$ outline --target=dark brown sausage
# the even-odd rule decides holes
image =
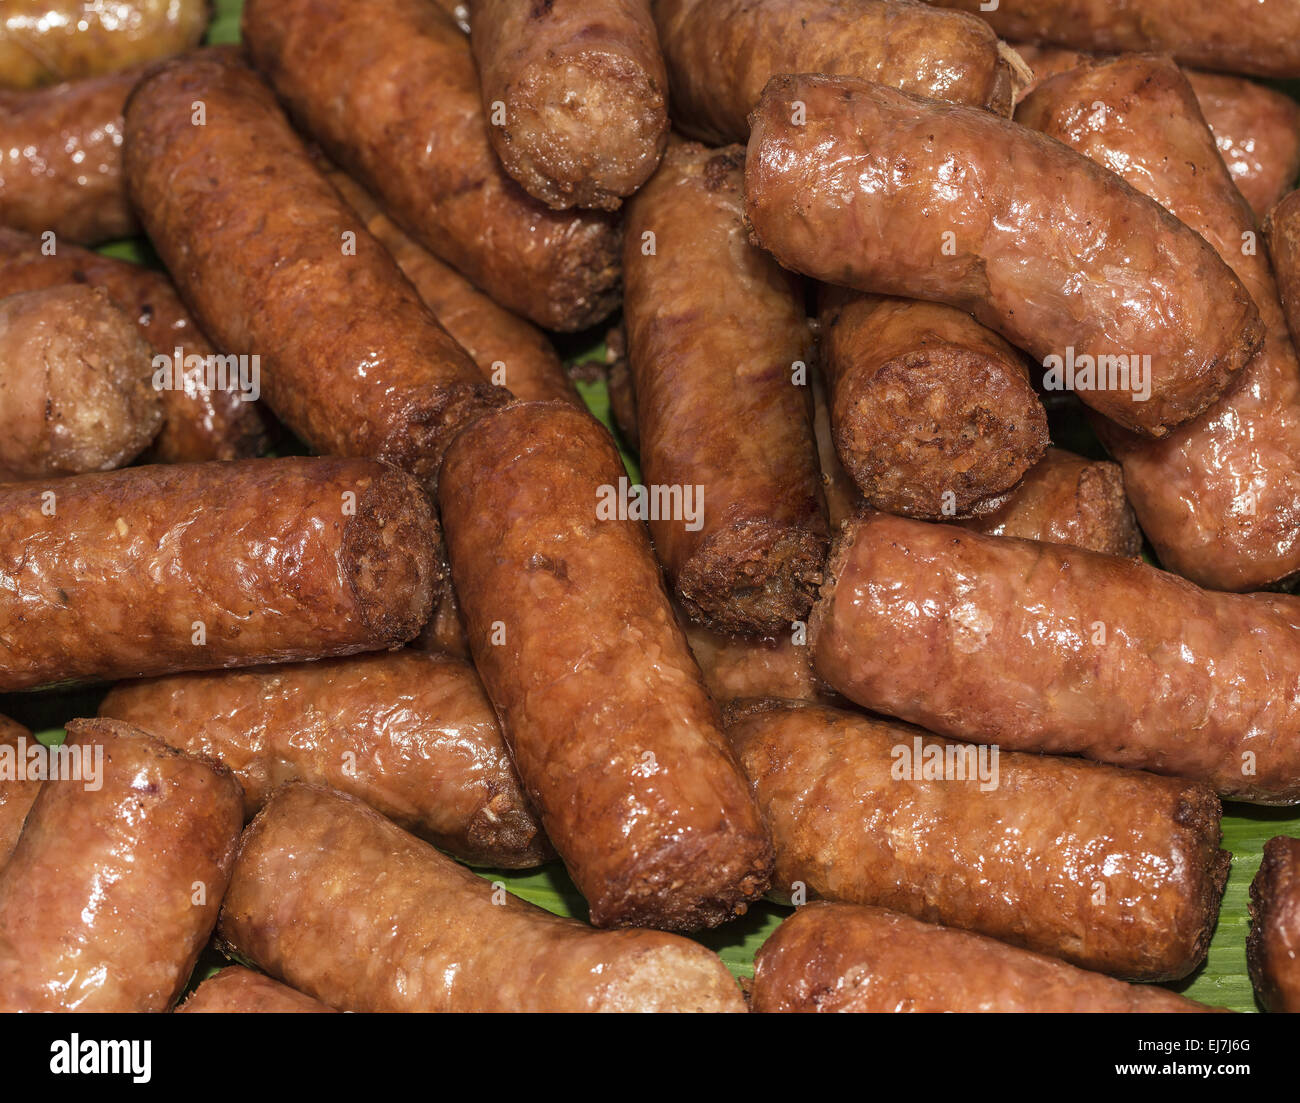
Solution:
[[[1271,212],[1265,222],[1265,231],[1276,272],[1277,281],[1290,333],[1294,342],[1300,346],[1300,190],[1289,193]]]
[[[829,538],[812,426],[807,377],[813,347],[798,281],[748,241],[743,214],[743,150],[736,146],[715,152],[692,142],[671,146],[658,173],[628,204],[624,252],[625,290],[624,319],[635,392],[640,461],[650,502],[650,530],[657,554],[689,616],[717,630],[735,633],[779,633],[806,616],[821,575]]]
[[[0,227],[0,296],[62,284],[86,284],[104,289],[112,301],[134,320],[155,354],[192,365],[209,363],[215,351],[198,328],[164,274],[61,242],[52,256],[45,251],[40,238]],[[188,368],[180,387],[172,370],[161,393],[165,421],[149,452],[157,462],[174,463],[243,458],[260,454],[267,441],[260,409],[237,385],[221,389],[210,385],[204,373]]]
[[[1019,106],[1016,119],[1065,142],[1130,181],[1201,235],[1234,270],[1255,301],[1267,333],[1264,345],[1223,398],[1198,419],[1155,443],[1106,424],[1096,426],[1103,442],[1124,467],[1126,489],[1140,523],[1164,566],[1207,588],[1252,590],[1300,570],[1300,375],[1300,366],[1286,332],[1276,286],[1250,210],[1226,171],[1185,77],[1168,58],[1139,55],[1083,65],[1044,83]]]
[[[595,931],[574,920],[557,917],[506,893],[503,886],[483,880],[350,797],[292,782],[277,793],[245,833],[220,922],[220,936],[233,949],[296,988],[340,1009],[361,1011],[532,1012],[647,1011],[745,1011],[740,991],[716,954],[681,936],[646,930]]]
[[[470,7],[472,53],[478,70],[490,140],[506,171],[531,195],[555,209],[579,207],[614,210],[650,177],[664,151],[668,139],[667,77],[648,0],[546,0],[542,3],[521,3],[516,0],[474,0]]]
[[[94,1012],[165,1011],[178,998],[214,925],[231,872],[242,819],[239,785],[224,767],[172,750],[137,728],[107,720],[76,720],[69,722],[67,746],[82,757],[82,780],[50,780],[43,784],[9,863],[0,872],[0,1011],[71,1011]],[[91,770],[98,775],[97,789],[85,780]]]
[[[375,457],[395,463],[432,486],[445,446],[461,425],[509,396],[484,384],[470,358],[440,326],[381,245],[364,228],[317,168],[280,110],[271,92],[232,50],[213,49],[165,63],[136,89],[127,107],[127,183],[150,237],[206,332],[228,353],[259,357],[267,405],[307,444],[321,453]],[[203,103],[207,122],[193,125],[194,103]]]
[[[769,701],[731,706],[727,734],[745,769],[777,852],[773,889],[787,903],[801,886],[807,897],[886,907],[921,919],[975,931],[1094,970],[1132,979],[1169,980],[1186,976],[1205,958],[1231,858],[1219,848],[1221,805],[1208,786],[1054,756],[1012,753],[947,742],[913,727],[825,707]]]
[[[323,657],[391,647],[413,637],[429,615],[437,572],[433,546],[438,530],[426,497],[411,477],[375,460],[286,458],[196,465],[163,465],[0,487],[0,580],[0,691],[31,688],[69,679],[109,679]]]
[[[246,817],[252,818],[280,783],[298,779],[330,786],[358,797],[406,829],[466,862],[505,868],[530,868],[554,857],[519,783],[493,711],[470,664],[445,656],[408,650],[242,671],[204,672],[122,683],[112,690],[100,705],[100,715],[132,723],[186,752],[207,755],[231,768],[243,786]]]
[[[0,714],[0,762],[11,764],[13,768],[0,771],[0,871],[4,868],[16,844],[26,816],[42,784],[41,778],[30,776],[26,766],[26,750],[35,743],[30,730]]]
[[[920,922],[879,908],[822,903],[799,908],[763,945],[756,956],[751,1008],[756,1012],[1184,1013],[1218,1011],[1152,985],[1130,985],[977,935]]]
[[[580,330],[601,321],[617,304],[618,236],[615,223],[605,214],[578,211],[554,212],[530,197],[506,174],[491,147],[469,42],[453,20],[428,0],[246,0],[242,36],[258,67],[266,74],[300,123],[320,141],[334,161],[351,172],[413,237],[510,310],[552,330]]]
[[[1047,446],[1047,418],[1020,353],[961,310],[920,300],[864,296],[832,287],[821,290],[821,347],[830,396],[830,418],[837,454],[870,505],[889,512],[926,518],[956,517],[987,512],[1005,500],[1005,493],[1041,458]]]
[[[453,580],[466,619],[476,667],[495,707],[521,777],[541,814],[544,829],[588,902],[596,926],[646,925],[685,930],[716,925],[745,910],[768,886],[772,850],[660,579],[643,524],[598,514],[603,489],[616,485],[624,470],[611,439],[595,420],[557,402],[507,406],[465,429],[449,450],[439,496]]]
[[[861,80],[807,75],[772,78],[754,115],[746,172],[747,213],[759,240],[784,265],[819,279],[876,293],[943,302],[968,312],[1040,361],[1070,383],[1067,366],[1078,357],[1075,390],[1090,407],[1127,428],[1156,437],[1199,413],[1227,388],[1264,339],[1259,317],[1244,286],[1208,244],[1156,203],[1075,151],[986,111],[929,101]]]
[[[1247,942],[1247,954],[1250,976],[1259,1000],[1267,1011],[1300,1013],[1300,840],[1278,835],[1265,844],[1262,862],[1251,884],[1249,908],[1252,922]]]
[[[1143,563],[1063,546],[981,534],[874,513],[845,528],[832,555],[828,580],[809,623],[814,667],[835,689],[866,708],[916,723],[951,738],[999,744],[1010,749],[1066,754],[1207,782],[1225,797],[1264,804],[1300,803],[1300,597],[1214,593]]]
[[[938,10],[907,0],[655,0],[654,13],[669,73],[674,123],[686,133],[714,143],[744,142],[749,134],[747,116],[755,107],[765,84],[774,74],[819,73],[860,77],[925,96],[984,108],[1010,116],[1015,85],[1029,74],[1001,49],[996,35],[974,18]]]
[[[235,965],[226,967],[202,982],[177,1009],[178,1013],[335,1013],[335,1009],[274,980],[241,966]]]

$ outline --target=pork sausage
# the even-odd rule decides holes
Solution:
[[[1294,342],[1300,346],[1300,190],[1289,193],[1270,213],[1265,221],[1265,231],[1276,272],[1277,281],[1290,333]]]
[[[1251,928],[1247,941],[1247,956],[1250,975],[1259,1000],[1267,1011],[1300,1013],[1300,840],[1278,835],[1265,844],[1262,862],[1250,887]]]
[[[335,1009],[263,975],[239,965],[225,967],[199,984],[192,994],[175,1010],[179,1013],[335,1013]]]
[[[709,693],[720,706],[741,698],[771,697],[835,703],[842,700],[820,680],[813,670],[804,632],[793,633],[764,637],[734,637],[691,623],[683,614],[680,618],[692,653],[702,671]]]
[[[32,777],[25,768],[19,769],[19,762],[26,762],[25,753],[34,742],[30,731],[7,717],[0,715],[0,762],[12,755],[13,770],[0,773],[0,871],[4,868],[16,844],[28,812],[42,784],[40,777]]]

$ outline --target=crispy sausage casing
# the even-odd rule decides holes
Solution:
[[[196,465],[160,465],[0,487],[0,581],[0,690],[26,689],[68,679],[109,679],[341,655],[393,646],[413,637],[430,614],[437,567],[433,546],[438,529],[426,496],[408,475],[379,462],[355,459],[286,458]]]
[[[216,352],[196,326],[165,274],[60,242],[54,255],[46,255],[39,237],[0,227],[0,296],[62,284],[87,284],[105,289],[112,301],[134,320],[155,354],[175,359],[178,350],[183,363],[193,356],[205,361]],[[259,454],[265,446],[264,425],[257,405],[243,400],[237,388],[218,389],[210,386],[204,374],[190,371],[181,387],[174,384],[161,391],[165,422],[149,453],[157,462],[178,463],[220,459],[237,459]]]
[[[42,784],[41,780],[24,775],[20,778],[17,773],[18,757],[26,748],[34,743],[31,733],[21,725],[0,714],[0,762],[9,754],[14,755],[14,773],[0,774],[0,871],[4,868],[16,844],[27,814]]]
[[[954,738],[998,744],[1008,749],[1070,754],[1205,782],[1225,797],[1264,804],[1300,803],[1300,646],[1300,598],[1284,595],[1238,595],[1203,591],[1184,579],[1138,562],[1057,545],[973,533],[875,513],[845,528],[832,555],[827,582],[809,623],[815,670],[837,690],[859,704]]]
[[[871,506],[890,512],[929,518],[963,516],[991,509],[1043,454],[1047,445],[1047,420],[1020,353],[964,312],[934,302],[869,296],[828,288],[821,291],[821,346],[830,395],[830,419],[838,455]]]
[[[232,768],[244,789],[246,817],[257,813],[278,784],[297,779],[324,784],[358,797],[402,826],[467,862],[509,868],[529,868],[553,856],[514,770],[498,724],[471,665],[436,653],[402,651],[249,670],[196,673],[119,684],[102,702],[99,714],[138,725],[181,750],[210,756]]]
[[[206,331],[227,352],[260,358],[266,402],[305,442],[321,453],[378,457],[397,464],[432,485],[444,447],[460,426],[507,395],[484,384],[471,359],[437,322],[383,247],[357,224],[357,218],[312,162],[269,90],[232,50],[214,49],[166,63],[136,90],[127,108],[127,182],[150,237]],[[203,103],[207,122],[193,124],[194,103]]]
[[[579,330],[602,320],[617,304],[618,236],[615,223],[605,214],[578,211],[554,212],[530,197],[507,175],[491,147],[469,42],[452,19],[427,0],[246,0],[243,17],[243,38],[258,67],[266,74],[302,125],[316,137],[334,160],[358,178],[408,232],[506,308],[550,329]]]
[[[597,931],[532,906],[465,869],[350,797],[292,782],[277,793],[245,832],[219,927],[226,944],[296,988],[341,1009],[359,1011],[744,1011],[743,998],[725,966],[710,950],[679,936],[644,930]]]
[[[177,1010],[178,1013],[335,1013],[335,1009],[263,975],[241,966],[235,965],[225,968],[202,982]]]
[[[491,142],[505,169],[528,193],[553,208],[583,207],[613,210],[649,178],[661,158],[668,139],[667,79],[648,0],[549,0],[541,4],[502,0],[474,0],[471,6],[471,44],[479,75]],[[504,118],[493,118],[499,104]]]
[[[1140,522],[1164,566],[1206,587],[1236,590],[1254,589],[1300,570],[1300,367],[1286,330],[1266,252],[1258,246],[1255,220],[1222,163],[1187,80],[1168,58],[1139,55],[1083,65],[1044,83],[1018,107],[1017,120],[1057,138],[1129,180],[1203,237],[1234,270],[1254,299],[1267,332],[1263,347],[1220,401],[1202,417],[1155,443],[1106,424],[1096,426],[1105,444],[1124,467],[1126,488]]]
[[[1158,437],[1212,404],[1256,351],[1264,336],[1251,296],[1211,246],[1153,201],[1064,146],[983,110],[930,101],[857,79],[807,75],[773,77],[754,114],[746,172],[747,213],[759,240],[784,265],[814,277],[872,292],[937,301],[965,310],[1043,363],[1055,356],[1060,374],[1078,357],[1079,397],[1103,415],[1135,431]],[[1088,378],[1085,357],[1100,359],[1102,380]]]
[[[879,908],[817,902],[800,908],[764,943],[756,955],[751,1009],[756,1012],[1161,1013],[1217,1011],[1155,986],[1131,985],[972,933],[928,924]]]
[[[101,756],[97,789],[67,777],[43,783],[9,863],[0,872],[0,1011],[164,1011],[179,996],[214,925],[230,874],[242,821],[240,787],[225,767],[172,750],[141,730],[109,720],[70,721],[67,744],[83,756]]]
[[[1262,1005],[1269,1011],[1300,1013],[1300,840],[1279,836],[1271,839],[1265,845],[1262,863],[1250,887],[1250,912],[1252,923],[1247,942],[1247,958],[1253,985]]]
[[[658,554],[689,616],[717,630],[739,633],[777,632],[806,617],[821,576],[829,538],[806,383],[812,344],[798,281],[748,241],[743,219],[743,150],[735,146],[718,152],[690,142],[671,147],[658,174],[629,202],[624,252],[625,290],[624,316],[634,384],[640,460],[649,492],[678,491],[683,508],[650,513],[650,531]]]
[[[993,33],[976,19],[927,7],[909,0],[656,0],[654,11],[670,79],[675,124],[692,136],[719,143],[744,141],[750,132],[746,116],[753,110],[767,81],[776,74],[813,72],[860,77],[933,98],[984,107],[1003,115],[1010,115],[1016,74]]]
[[[746,772],[775,844],[774,890],[787,900],[800,883],[812,897],[887,907],[923,919],[978,932],[1088,968],[1134,979],[1161,980],[1183,978],[1203,960],[1214,926],[1231,856],[1219,849],[1221,805],[1209,786],[1046,755],[1000,753],[939,739],[912,727],[825,707],[767,702],[731,705],[727,733]]]
[[[1289,193],[1270,213],[1264,226],[1277,275],[1277,280],[1290,332],[1295,343],[1300,345],[1300,190]]]
[[[617,485],[624,471],[612,441],[595,420],[559,402],[508,406],[465,429],[448,452],[440,502],[453,580],[466,618],[474,659],[544,827],[585,898],[596,926],[648,925],[680,930],[714,926],[741,912],[768,888],[772,850],[666,594],[643,525],[600,513],[604,492]]]

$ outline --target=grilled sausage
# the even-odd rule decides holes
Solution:
[[[335,1009],[278,982],[242,966],[234,965],[224,968],[199,984],[192,994],[175,1010],[179,1013],[335,1013]]]
[[[16,844],[28,812],[42,784],[40,778],[29,776],[25,766],[25,752],[33,742],[31,734],[25,727],[0,714],[0,762],[9,761],[13,768],[0,772],[0,871],[4,868]]]
[[[1251,979],[1261,1004],[1269,1011],[1300,1013],[1300,840],[1278,835],[1265,844],[1262,862],[1251,884],[1249,908],[1252,922],[1247,942],[1247,958]]]

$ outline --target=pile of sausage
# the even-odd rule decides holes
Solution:
[[[245,0],[241,46],[203,47],[207,2],[19,0],[0,17],[0,693],[115,682],[56,750],[0,717],[0,1010],[167,1011],[257,1011],[1206,1011],[1166,987],[1203,963],[1228,876],[1220,800],[1300,805],[1300,601],[1282,586],[1300,570],[1300,191],[1300,105],[1254,78],[1300,77],[1300,0],[1003,0],[991,10],[973,0]],[[1277,837],[1253,883],[1249,968],[1263,1008],[1300,1012],[1300,840]],[[608,331],[610,406],[644,481],[631,481],[612,434],[586,410],[550,334]],[[686,935],[727,924],[764,896],[797,907],[762,947],[743,991],[716,953]],[[552,916],[470,869],[527,870],[559,858],[588,906],[589,922]],[[1050,447],[1053,425],[1091,425],[1111,461]],[[162,271],[92,250],[142,232]],[[213,941],[239,963],[190,987],[197,958]]]

